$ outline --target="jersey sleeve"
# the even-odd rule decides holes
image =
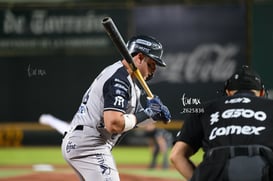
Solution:
[[[200,114],[191,114],[185,118],[184,123],[182,126],[181,130],[178,133],[176,137],[175,142],[180,141],[182,141],[186,143],[191,146],[194,151],[197,151],[202,145],[202,140],[203,136],[202,125],[199,119]]]
[[[124,78],[121,74],[120,76],[111,77],[104,85],[103,89],[104,103],[104,110],[112,110],[119,111],[125,113],[125,111],[127,107],[130,96],[130,84],[125,75]]]

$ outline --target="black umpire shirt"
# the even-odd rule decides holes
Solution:
[[[184,124],[177,136],[176,141],[181,141],[185,142],[192,147],[195,152],[202,147],[205,153],[211,148],[234,145],[247,145],[258,144],[267,146],[273,149],[273,101],[269,99],[254,96],[251,92],[242,92],[236,94],[233,96],[223,97],[203,105],[204,111],[201,113],[195,113],[189,114],[185,120]],[[215,178],[221,177],[220,173],[224,166],[225,162],[224,160],[213,160],[213,164],[203,165],[206,169],[214,170]]]

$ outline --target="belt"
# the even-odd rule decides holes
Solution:
[[[77,130],[81,130],[82,131],[84,127],[83,125],[77,125],[73,131]]]
[[[82,131],[84,129],[84,125],[77,125],[72,131],[78,130]],[[63,138],[66,136],[67,132],[68,131],[64,132]]]
[[[236,156],[247,156],[262,155],[265,153],[269,152],[272,153],[272,150],[269,148],[265,146],[261,145],[240,145],[236,146],[230,146],[218,147],[210,149],[206,154],[206,157],[210,157],[214,155],[221,155],[225,156],[229,158],[232,158]]]

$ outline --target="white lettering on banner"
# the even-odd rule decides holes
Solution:
[[[37,10],[33,11],[32,18],[30,24],[31,31],[35,34],[50,34],[57,33],[61,34],[66,33],[83,33],[98,32],[102,32],[103,28],[100,21],[101,20],[103,16],[96,16],[92,11],[86,12],[87,13],[80,16],[72,15],[48,15],[46,10]]]
[[[25,28],[26,22],[26,18],[23,16],[18,16],[16,17],[11,11],[7,10],[6,12],[5,10],[5,15],[3,23],[3,32],[7,34],[11,33],[20,34],[24,33],[26,26]]]
[[[222,118],[226,119],[233,118],[243,117],[244,118],[252,118],[252,117],[256,119],[256,120],[263,121],[267,118],[267,117],[266,113],[262,111],[258,111],[256,112],[250,109],[229,109],[225,110],[222,114]]]
[[[252,101],[248,98],[244,97],[240,98],[235,98],[228,100],[225,101],[225,104],[229,104],[240,103],[249,103]]]
[[[80,38],[70,37],[72,38],[56,39],[34,39],[36,38],[26,39],[15,38],[9,39],[1,39],[0,37],[0,48],[54,48],[69,47],[74,48],[99,47],[103,47],[107,45],[108,43],[107,39],[98,37],[90,38]]]
[[[238,126],[232,125],[230,126],[217,128],[216,126],[211,132],[209,138],[209,140],[212,140],[216,138],[217,137],[221,136],[236,135],[260,135],[260,133],[261,131],[266,129],[265,127],[261,127],[249,126]]]
[[[97,15],[92,11],[88,11],[83,14],[78,15],[73,12],[69,14],[48,14],[48,10],[32,10],[31,18],[28,23],[27,18],[28,14],[18,15],[7,9],[4,14],[3,26],[3,30],[5,34],[22,34],[27,32],[25,31],[32,31],[30,32],[36,35],[49,34],[66,34],[73,33],[80,34],[84,33],[103,32],[104,30],[102,25],[101,27],[101,19],[107,16],[103,14]]]
[[[239,45],[231,44],[224,46],[217,44],[204,44],[196,47],[192,52],[188,53],[166,54],[163,58],[168,63],[166,69],[158,69],[157,74],[151,81],[151,83],[156,83],[166,81],[173,83],[181,83],[186,82],[193,83],[197,82],[222,81],[226,80],[236,68],[236,62],[238,61],[233,58],[239,51]]]

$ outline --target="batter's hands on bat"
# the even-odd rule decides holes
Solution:
[[[157,121],[161,120],[165,123],[169,123],[171,118],[171,115],[168,108],[162,103],[158,96],[154,96],[152,99],[148,99],[147,102],[147,107],[144,111],[146,114],[154,120]]]

